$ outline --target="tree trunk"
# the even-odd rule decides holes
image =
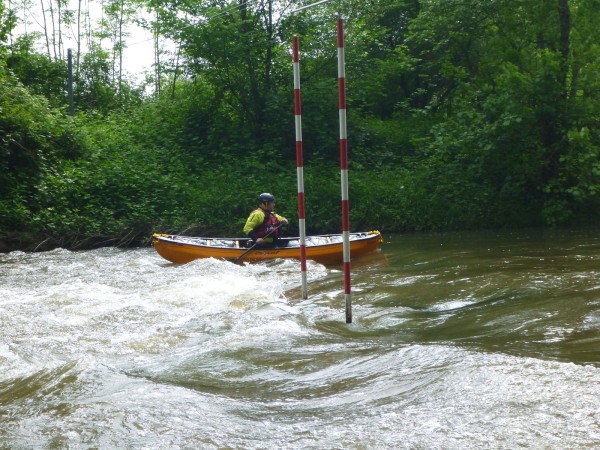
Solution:
[[[546,150],[546,166],[544,172],[544,179],[547,183],[560,176],[562,163],[560,158],[568,151],[568,143],[566,135],[569,127],[567,104],[569,91],[567,87],[570,56],[570,44],[571,18],[568,0],[559,0],[554,4],[557,8],[559,32],[557,45],[551,47],[560,55],[560,62],[557,77],[558,88],[555,94],[555,107],[553,111],[540,117],[542,134],[541,138]]]
[[[559,48],[561,56],[561,68],[560,81],[563,87],[564,98],[566,101],[568,94],[568,89],[567,84],[569,68],[570,48],[571,17],[569,5],[569,0],[559,0],[559,17],[560,27]]]
[[[54,9],[52,4],[52,0],[49,0],[50,10],[51,19],[52,25],[52,44],[54,56],[54,60],[58,60],[58,58],[56,46],[56,30],[54,14]]]
[[[46,16],[46,11],[44,5],[43,0],[40,0],[42,13],[44,33],[45,33],[46,45],[48,58],[51,59],[50,42],[48,31]]]
[[[252,115],[253,129],[254,133],[258,135],[263,124],[264,100],[263,96],[261,94],[255,68],[255,62],[252,56],[247,52],[246,64],[248,77],[250,84],[250,98],[248,103],[249,109]],[[241,33],[244,36],[248,35],[251,31],[247,23],[248,15],[247,0],[240,0]]]
[[[64,59],[64,54],[62,34],[62,0],[57,0],[58,30],[58,51],[59,59],[62,60]]]
[[[160,61],[160,52],[159,31],[160,17],[158,7],[155,11],[154,37],[154,41],[155,79],[155,94],[160,96],[161,90],[161,85],[160,78],[161,74]]]
[[[122,86],[123,64],[123,18],[124,0],[121,0],[120,4],[119,21],[119,32],[118,30],[119,35],[118,39],[119,61],[118,88],[118,94],[120,101],[122,96]]]
[[[75,68],[75,80],[79,80],[79,68],[81,49],[81,18],[82,0],[78,0],[77,26],[77,37],[76,35],[77,52]]]
[[[175,100],[176,83],[178,75],[179,67],[179,60],[180,56],[181,44],[179,44],[177,50],[176,56],[175,65],[173,73],[172,87],[171,98]]]
[[[268,0],[268,15],[266,19],[267,41],[268,39],[267,46],[265,62],[265,88],[267,92],[270,92],[272,63],[272,59],[274,40],[273,13],[273,4],[272,0]]]

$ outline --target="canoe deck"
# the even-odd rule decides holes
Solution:
[[[300,260],[300,241],[298,237],[280,239],[277,246],[256,247],[244,254],[248,249],[249,238],[217,238],[195,237],[160,234],[153,234],[152,242],[158,254],[167,260],[175,263],[184,264],[196,259],[213,257],[219,259],[234,260],[240,257],[240,262],[260,261],[278,258],[292,258]],[[305,241],[306,259],[311,260],[324,264],[335,264],[343,262],[343,238],[341,234],[307,236]],[[382,240],[380,232],[375,231],[349,233],[351,259],[379,249]]]

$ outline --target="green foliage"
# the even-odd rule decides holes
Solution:
[[[6,42],[8,37],[16,25],[17,21],[14,12],[7,8],[5,2],[0,2],[0,42]],[[5,48],[2,44],[0,47],[0,55],[3,57]]]
[[[60,114],[49,110],[47,100],[39,96],[32,95],[12,76],[0,70],[0,184],[3,188],[0,192],[1,207],[4,212],[0,217],[0,229],[24,227],[27,223],[27,215],[37,208],[37,198],[36,185],[46,175],[52,173],[62,161],[75,159],[81,156],[85,146],[85,140],[69,120]]]
[[[168,70],[157,66],[157,75],[172,86],[146,98],[141,87],[115,81],[114,56],[96,45],[82,56],[75,92],[77,116],[64,117],[64,63],[51,61],[33,51],[33,41],[16,40],[9,52],[1,53],[0,94],[0,228],[4,231],[28,231],[63,245],[134,244],[145,242],[152,231],[238,236],[259,192],[270,191],[277,195],[279,212],[291,219],[290,233],[296,232],[296,170],[291,37],[299,34],[307,231],[313,233],[340,231],[339,125],[335,17],[340,9],[346,17],[346,60],[351,228],[411,231],[597,223],[600,206],[600,35],[597,25],[600,13],[595,0],[540,2],[489,0],[337,2],[289,15],[275,2],[174,3],[157,0],[147,4],[154,14],[152,30],[174,39],[180,47],[182,65]],[[0,41],[12,25],[5,11],[0,9]]]
[[[54,108],[58,108],[66,106],[67,102],[67,64],[63,61],[51,61],[46,55],[39,53],[34,50],[34,43],[31,36],[24,36],[18,38],[12,47],[12,53],[7,57],[6,64],[7,67],[32,94],[40,95],[46,97]]]
[[[47,233],[54,236],[67,235],[72,243],[87,238],[105,239],[113,243],[139,242],[142,237],[147,237],[154,227],[162,226],[171,227],[177,226],[187,194],[186,168],[177,162],[177,158],[162,149],[137,143],[133,134],[140,124],[123,114],[117,115],[106,121],[97,121],[89,117],[78,117],[86,130],[90,145],[94,150],[85,158],[62,166],[53,173],[47,175],[37,186],[39,209],[33,220]],[[127,126],[128,133],[121,133],[122,126]]]
[[[90,51],[84,55],[79,68],[79,75],[75,81],[74,97],[76,109],[80,111],[95,111],[105,114],[122,107],[128,108],[140,104],[142,97],[142,87],[134,87],[125,82],[119,83],[114,81],[112,66],[109,53],[97,45],[92,45]]]

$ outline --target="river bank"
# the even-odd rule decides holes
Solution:
[[[60,248],[71,250],[87,250],[105,247],[113,247],[130,248],[148,245],[150,241],[150,235],[146,236],[138,235],[125,237],[119,236],[95,236],[83,238],[75,237],[59,237],[51,236],[29,232],[6,232],[0,234],[0,253],[8,253],[13,251],[34,252],[48,251]]]

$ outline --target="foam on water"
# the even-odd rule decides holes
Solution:
[[[300,299],[298,262],[286,261],[239,265],[208,258],[180,266],[165,263],[149,249],[128,250],[104,249],[86,252],[53,251],[41,254],[12,253],[0,256],[0,440],[11,448],[462,448],[590,448],[600,445],[600,357],[598,353],[598,288],[587,264],[597,264],[592,252],[578,245],[575,260],[560,265],[560,271],[540,259],[537,251],[523,251],[536,257],[520,258],[512,242],[494,259],[493,247],[486,242],[485,250],[470,249],[464,243],[456,254],[445,246],[416,251],[402,242],[387,260],[374,258],[354,268],[353,291],[354,324],[344,324],[343,274],[340,270],[309,263],[309,300]],[[572,363],[576,358],[596,363]]]

